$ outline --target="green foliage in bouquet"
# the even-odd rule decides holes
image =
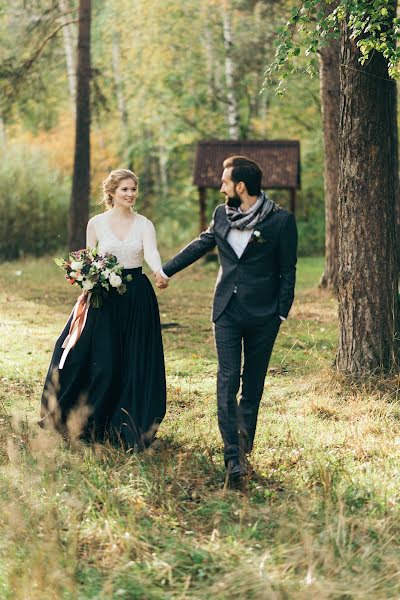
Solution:
[[[66,259],[59,257],[54,259],[55,263],[64,270],[67,271],[65,277],[70,284],[79,286],[85,294],[90,294],[90,305],[94,308],[100,308],[110,292],[114,289],[120,294],[125,293],[127,288],[125,282],[133,280],[131,275],[123,276],[123,269],[114,255],[110,253],[106,253],[103,255],[99,253],[98,242],[94,247],[80,250],[70,253]]]

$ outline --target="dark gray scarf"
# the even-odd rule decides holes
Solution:
[[[248,211],[243,212],[236,208],[225,205],[228,220],[231,228],[242,230],[254,229],[258,223],[264,220],[273,210],[275,205],[273,201],[270,200],[263,190],[262,190],[255,203]]]

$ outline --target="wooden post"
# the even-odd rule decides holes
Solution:
[[[290,188],[290,209],[293,214],[295,214],[296,204],[296,189],[294,188]]]
[[[207,199],[207,192],[205,187],[199,187],[199,218],[200,232],[207,230],[207,219],[206,215]]]

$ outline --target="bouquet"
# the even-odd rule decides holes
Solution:
[[[89,297],[89,304],[94,308],[100,308],[112,287],[120,294],[126,293],[126,286],[123,281],[132,281],[132,275],[122,276],[122,267],[118,262],[116,257],[110,253],[100,254],[98,250],[98,242],[93,248],[83,249],[70,253],[67,259],[59,258],[54,259],[56,264],[66,271],[65,277],[69,283],[78,285]]]

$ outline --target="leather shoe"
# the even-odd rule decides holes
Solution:
[[[240,463],[238,459],[229,459],[227,463],[227,470],[228,476],[236,477],[240,477],[242,473],[242,468]]]

